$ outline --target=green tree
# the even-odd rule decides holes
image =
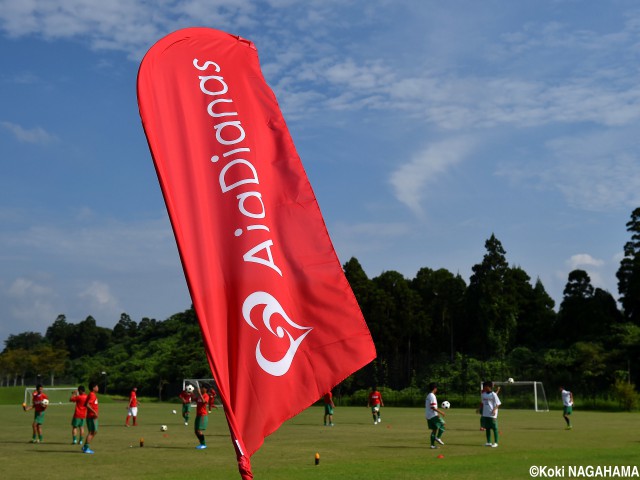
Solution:
[[[49,343],[51,345],[57,348],[64,348],[68,350],[71,336],[73,332],[73,325],[68,323],[64,314],[60,314],[52,324],[46,329],[45,338]]]
[[[506,258],[506,253],[500,241],[493,234],[485,243],[486,252],[481,263],[472,267],[473,273],[467,290],[468,322],[465,329],[469,340],[468,344],[471,350],[479,353],[484,360],[493,357],[504,359],[515,337],[518,311],[517,304],[507,285],[509,268]]]
[[[624,245],[624,257],[617,272],[619,299],[622,306],[624,317],[629,321],[640,326],[640,207],[634,210],[631,215],[631,219],[626,225],[627,231],[631,233],[631,240]]]
[[[15,335],[10,335],[5,341],[5,350],[18,349],[31,350],[43,344],[44,339],[40,333],[36,332],[26,332]]]

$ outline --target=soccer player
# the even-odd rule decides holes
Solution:
[[[493,383],[489,381],[485,381],[483,384],[483,391],[481,395],[481,402],[478,411],[481,412],[481,422],[486,434],[486,441],[485,446],[492,447],[498,447],[498,424],[497,420],[498,414],[498,410],[501,404],[497,394],[492,391]],[[492,430],[494,434],[494,443],[491,443],[491,434]]]
[[[444,446],[444,443],[441,438],[445,430],[445,423],[442,417],[444,417],[445,413],[438,409],[438,402],[435,394],[437,393],[438,387],[436,383],[433,382],[428,385],[429,391],[425,403],[425,416],[428,423],[428,427],[431,431],[430,440],[430,448],[433,449],[439,448],[434,444],[436,442]]]
[[[200,443],[195,449],[206,449],[207,447],[205,439],[204,432],[207,428],[208,424],[208,407],[209,405],[208,384],[203,384],[202,386],[197,388],[196,405],[196,418],[194,426],[195,434]]]
[[[210,386],[208,390],[209,398],[208,407],[208,411],[211,412],[213,408],[217,409],[218,408],[215,404],[215,400],[216,394],[214,389]]]
[[[88,434],[86,438],[86,441],[82,449],[83,453],[90,454],[94,454],[94,451],[90,447],[90,443],[98,433],[98,420],[99,408],[97,394],[99,387],[96,382],[91,382],[89,385],[89,393],[86,400],[85,405],[87,409],[87,426]]]
[[[574,403],[573,396],[572,392],[565,389],[564,386],[560,386],[559,389],[561,393],[563,404],[563,417],[567,425],[565,430],[571,430],[572,428],[570,417],[572,413],[572,408]]]
[[[189,421],[190,412],[192,399],[193,397],[191,393],[183,389],[179,396],[182,402],[182,416],[184,420],[184,425],[187,426]]]
[[[32,425],[32,438],[31,443],[39,443],[43,441],[42,425],[44,421],[47,404],[44,400],[48,401],[48,397],[43,391],[43,386],[39,383],[32,394],[31,405],[25,408],[25,411],[34,410],[34,419]]]
[[[80,385],[76,391],[74,391],[70,399],[75,405],[74,412],[71,423],[72,427],[72,443],[82,445],[84,436],[84,425],[87,414],[86,402],[87,396],[84,386]]]
[[[367,406],[371,408],[372,415],[374,424],[381,423],[381,416],[380,409],[384,405],[381,393],[374,386],[368,397],[368,402]]]
[[[328,425],[332,427],[334,426],[333,420],[333,416],[335,405],[332,398],[332,392],[330,391],[323,396],[324,408],[324,426]],[[326,421],[329,420],[329,423]]]
[[[133,387],[131,391],[128,405],[127,410],[128,408],[127,416],[125,422],[125,426],[129,428],[129,422],[132,417],[133,421],[133,426],[137,426],[138,401],[137,398],[137,387]]]

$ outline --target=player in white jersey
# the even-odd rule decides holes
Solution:
[[[431,383],[428,387],[430,391],[426,398],[425,407],[425,416],[427,420],[429,429],[431,430],[430,442],[431,444],[430,448],[433,449],[439,448],[434,444],[436,442],[444,446],[444,443],[441,438],[445,430],[445,422],[441,417],[445,416],[444,412],[438,409],[438,404],[436,395],[438,387],[436,383]]]
[[[498,414],[498,410],[501,404],[497,394],[492,391],[493,382],[487,381],[483,383],[483,391],[481,397],[481,402],[479,407],[479,411],[482,415],[481,422],[486,434],[486,441],[485,446],[494,447],[498,447],[498,424],[497,420]],[[494,443],[491,443],[491,434],[492,430],[494,434]]]
[[[565,389],[564,386],[560,386],[559,389],[561,393],[563,404],[563,417],[567,425],[566,428],[567,430],[571,430],[572,428],[570,417],[572,413],[573,404],[574,404],[573,396],[572,392]]]

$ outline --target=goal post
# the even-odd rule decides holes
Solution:
[[[495,392],[498,387],[500,387],[499,397],[503,405],[514,408],[533,409],[537,412],[549,412],[549,407],[543,383],[539,381],[515,381],[511,382],[505,381],[497,381],[493,383]],[[482,382],[480,386],[482,390]]]
[[[43,391],[49,400],[49,406],[58,405],[67,405],[71,404],[70,398],[77,387],[43,387]],[[24,404],[31,405],[32,396],[35,389],[35,387],[26,387],[24,394]]]
[[[211,386],[214,390],[216,394],[214,405],[219,408],[223,408],[220,398],[215,379],[211,378],[184,378],[182,384],[183,391],[186,387],[186,386],[190,384],[197,387],[203,384],[207,384]]]

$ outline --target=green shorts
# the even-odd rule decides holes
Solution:
[[[372,414],[378,413],[380,410],[380,404],[376,404],[378,405],[371,406],[371,410]]]
[[[98,430],[99,423],[97,418],[88,418],[86,419],[87,425],[87,430],[90,432],[97,432]]]
[[[432,430],[439,430],[437,429],[444,431],[445,429],[445,424],[444,420],[440,417],[436,416],[429,419],[427,419],[429,429]]]
[[[45,415],[45,411],[40,411],[42,412],[35,411],[34,416],[34,423],[39,424],[37,425],[42,425],[44,422]]]
[[[182,413],[183,415],[190,412],[191,404],[189,403],[187,403],[182,405]]]
[[[563,415],[571,415],[572,413],[572,406],[563,406]]]
[[[497,429],[498,427],[498,423],[496,418],[482,416],[481,419],[481,426],[487,430],[492,429]]]
[[[83,427],[84,425],[85,420],[86,419],[73,417],[71,423],[72,427],[77,428]]]
[[[196,418],[194,426],[194,430],[197,431],[204,431],[207,429],[208,423],[208,416],[196,416]]]
[[[334,411],[333,407],[329,404],[325,404],[324,407],[325,415],[333,415]]]

